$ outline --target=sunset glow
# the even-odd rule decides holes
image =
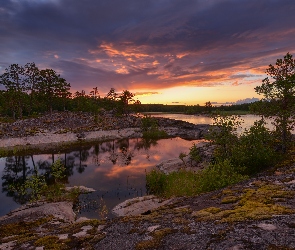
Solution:
[[[295,2],[291,0],[259,0],[242,0],[238,1],[226,0],[201,1],[123,0],[98,1],[64,0],[20,1],[9,0],[0,2],[0,57],[0,75],[11,64],[15,63],[23,65],[29,62],[35,62],[40,69],[52,68],[70,83],[72,92],[85,90],[87,94],[96,86],[103,97],[112,87],[118,92],[127,89],[135,94],[137,98],[143,103],[184,104],[188,105],[203,104],[207,101],[222,103],[257,97],[254,89],[266,76],[265,71],[268,65],[283,57],[288,52],[295,54],[295,15]]]

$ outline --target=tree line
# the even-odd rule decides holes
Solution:
[[[35,63],[28,63],[23,66],[16,64],[10,65],[0,77],[0,86],[2,90],[0,90],[0,111],[1,115],[12,117],[14,119],[41,113],[48,112],[52,113],[54,110],[61,111],[65,110],[74,111],[82,111],[97,112],[99,108],[110,109],[114,109],[121,114],[126,114],[128,111],[128,104],[133,103],[135,106],[141,103],[134,99],[134,94],[127,90],[123,90],[120,95],[112,87],[105,97],[101,97],[96,86],[88,95],[83,89],[81,92],[77,91],[73,95],[70,90],[71,85],[55,71],[52,69],[39,69]]]
[[[210,113],[213,111],[249,111],[250,113],[250,103],[240,104],[234,105],[236,104],[229,105],[213,106],[210,101],[209,101],[202,105],[182,105],[150,104],[142,104],[134,110],[138,112],[164,112],[179,113],[183,113],[191,115],[198,114]]]

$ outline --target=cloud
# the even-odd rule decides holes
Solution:
[[[75,90],[87,89],[97,85],[102,91],[106,91],[111,87],[118,89],[161,89],[183,85],[201,87],[208,86],[254,84],[262,79],[267,65],[282,57],[287,51],[295,53],[294,1],[244,0],[237,1],[227,0],[213,0],[209,1],[193,0],[176,1],[168,0],[113,0],[107,1],[55,0],[45,1],[28,0],[18,1],[9,0],[0,2],[0,42],[1,72],[12,63],[23,64],[34,61],[40,68],[51,67],[62,74],[72,85]]]
[[[247,98],[240,100],[239,100],[233,104],[237,104],[252,103],[260,100],[258,99],[260,98],[253,98],[255,97],[251,98]]]
[[[135,92],[135,94],[134,92],[135,96],[147,96],[161,94],[158,92]]]
[[[238,86],[242,84],[237,82],[239,81],[234,81],[236,82],[232,83],[232,86]]]

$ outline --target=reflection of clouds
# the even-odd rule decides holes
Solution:
[[[118,179],[122,176],[138,176],[144,174],[146,169],[147,171],[162,161],[167,160],[173,157],[178,157],[180,152],[187,151],[191,147],[193,142],[197,143],[202,140],[187,141],[179,138],[175,138],[171,139],[164,139],[157,141],[157,145],[151,146],[150,149],[139,149],[135,155],[133,151],[130,151],[126,148],[124,148],[123,153],[118,150],[117,152],[113,153],[113,157],[117,157],[120,159],[115,165],[110,162],[105,162],[105,164],[101,164],[100,168],[95,168],[94,172],[98,174],[102,174],[106,178],[110,180],[114,179]],[[133,148],[139,142],[135,139],[131,139],[129,142],[129,148]],[[129,154],[133,154],[132,156],[132,160],[128,165],[124,165],[124,161]],[[110,159],[110,155],[106,155],[106,159]],[[147,153],[149,157],[147,158]]]
[[[125,176],[127,175],[132,176],[141,175],[143,174],[145,169],[150,169],[152,166],[148,162],[146,163],[142,163],[136,166],[134,164],[126,166],[123,167],[118,165],[114,165],[106,174],[105,172],[105,177],[109,178],[110,179],[119,178],[124,175]]]

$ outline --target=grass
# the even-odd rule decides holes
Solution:
[[[150,193],[158,195],[167,198],[174,196],[193,196],[202,193],[219,189],[239,182],[248,178],[248,176],[245,176],[238,173],[236,171],[229,161],[225,160],[225,161],[215,163],[210,165],[206,168],[197,172],[182,170],[175,172],[173,172],[167,175],[156,169],[149,172],[146,177],[147,182],[147,186]]]

